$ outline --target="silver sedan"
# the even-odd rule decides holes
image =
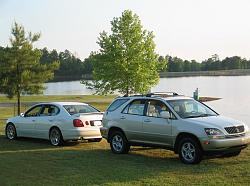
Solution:
[[[102,137],[100,133],[100,129],[102,122],[103,113],[88,104],[76,102],[54,102],[52,103],[41,103],[35,105],[19,116],[14,117],[7,120],[5,129],[6,137],[11,140],[15,139],[18,137],[28,137],[35,138],[46,139],[50,140],[51,144],[55,146],[61,145],[64,141],[73,140],[78,140],[83,139],[96,142],[101,141]]]

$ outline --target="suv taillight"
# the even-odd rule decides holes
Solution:
[[[76,127],[84,127],[84,125],[82,121],[78,119],[74,119],[73,122],[73,126]]]

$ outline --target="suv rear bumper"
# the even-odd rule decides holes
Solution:
[[[101,127],[100,130],[101,136],[106,139],[108,139],[108,128],[104,127]]]
[[[213,151],[217,152],[221,151],[234,150],[241,149],[247,147],[247,146],[250,142],[250,135],[248,134],[244,135],[246,136],[240,137],[230,138],[220,139],[216,139],[202,140],[201,143],[202,146],[204,151]]]

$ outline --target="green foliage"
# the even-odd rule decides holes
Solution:
[[[165,58],[168,62],[168,68],[161,71],[178,72],[198,71],[206,71],[223,70],[242,69],[249,69],[250,67],[250,60],[243,59],[239,56],[227,57],[221,61],[218,56],[219,55],[215,54],[209,58],[205,60],[200,63],[194,60],[188,61],[189,60],[184,60],[180,58],[176,57],[172,57],[167,55]]]
[[[53,78],[53,71],[59,67],[58,61],[48,65],[39,63],[39,61],[41,54],[40,50],[34,48],[32,44],[40,38],[40,34],[36,34],[28,33],[27,37],[25,33],[24,27],[15,23],[12,29],[12,37],[10,38],[11,46],[1,50],[0,71],[0,92],[7,95],[10,99],[17,95],[18,100],[19,110],[20,112],[20,94],[37,94],[42,93],[44,88],[43,83]]]
[[[153,86],[157,84],[159,79],[158,70],[162,68],[163,65],[159,65],[158,61],[158,57],[154,50],[155,50],[155,45],[153,39],[154,38],[153,33],[143,30],[139,17],[128,10],[123,12],[121,17],[115,18],[111,21],[111,32],[110,36],[107,32],[103,31],[98,38],[98,42],[100,49],[98,53],[92,54],[91,58],[93,63],[93,76],[94,80],[93,83],[82,81],[83,84],[88,85],[89,88],[94,88],[97,93],[103,94],[112,93],[115,91],[128,94],[135,93],[146,93]]]
[[[42,49],[41,48],[42,55],[40,59],[40,63],[45,64],[50,64],[54,62],[55,61],[59,61],[60,65],[59,69],[55,71],[55,79],[53,80],[78,80],[82,78],[83,76],[87,75],[92,74],[93,67],[92,62],[91,55],[83,61],[77,57],[72,53],[68,50],[59,53],[54,49],[50,52],[46,47]]]

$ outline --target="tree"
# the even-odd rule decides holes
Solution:
[[[23,26],[14,23],[14,25],[12,28],[12,36],[10,39],[11,47],[7,47],[4,51],[2,55],[4,57],[0,61],[0,92],[7,95],[10,98],[17,97],[18,109],[18,114],[20,114],[20,98],[22,94],[37,94],[42,93],[44,88],[43,83],[53,78],[53,71],[59,67],[59,63],[55,62],[49,65],[43,64],[39,62],[41,55],[41,51],[34,48],[33,43],[37,41],[40,37],[40,34],[33,34],[29,32],[27,37]]]
[[[158,63],[158,56],[155,52],[155,44],[153,40],[154,36],[152,32],[144,31],[138,16],[129,10],[125,10],[121,15],[123,16],[114,18],[111,22],[111,33],[109,36],[107,32],[103,31],[98,38],[98,43],[101,49],[96,54],[93,61],[93,76],[94,80],[93,83],[89,83],[83,80],[82,83],[88,86],[88,88],[95,88],[96,93],[103,94],[112,93],[116,91],[127,94],[136,93],[146,93],[150,88],[158,83],[159,79],[158,71],[160,67],[167,66],[160,63]]]

